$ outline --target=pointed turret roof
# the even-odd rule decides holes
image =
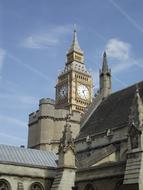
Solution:
[[[69,48],[68,53],[70,53],[74,51],[79,52],[83,54],[83,52],[80,47],[79,44],[77,36],[77,32],[75,28],[74,27],[73,39],[70,49]]]
[[[108,72],[109,71],[108,67],[107,56],[106,52],[104,50],[103,57],[103,61],[102,68],[102,72]]]

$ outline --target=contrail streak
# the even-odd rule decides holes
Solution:
[[[127,84],[121,80],[117,77],[116,78],[115,74],[112,74],[112,77],[123,86],[125,87],[129,84]]]
[[[143,65],[138,62],[139,61],[134,60],[133,64],[138,66],[139,67],[143,69]]]
[[[116,3],[114,2],[116,1],[110,0],[109,1],[123,16],[136,28],[136,29],[142,33],[143,33],[143,27],[139,25],[136,21],[137,20],[135,20],[130,16],[127,14],[125,10]]]
[[[15,61],[26,68],[30,71],[31,71],[42,78],[43,78],[48,81],[51,80],[51,79],[41,72],[27,64],[26,64],[21,60],[15,56],[10,53],[7,53],[7,56]]]

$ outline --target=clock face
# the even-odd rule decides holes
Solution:
[[[65,85],[61,87],[59,93],[60,93],[60,97],[63,98],[65,98],[67,95],[68,89],[66,85]]]
[[[89,99],[89,92],[88,88],[84,85],[79,85],[77,89],[77,92],[80,97],[81,98],[85,100]]]

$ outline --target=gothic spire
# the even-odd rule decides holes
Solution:
[[[74,51],[79,52],[83,54],[83,52],[80,47],[79,44],[77,36],[77,32],[75,27],[74,26],[73,39],[70,49],[69,48],[68,53],[70,53]]]
[[[108,67],[107,56],[105,51],[104,50],[103,57],[103,61],[102,68],[102,72],[108,72],[109,71]]]
[[[103,97],[104,98],[111,94],[112,89],[111,80],[111,71],[108,67],[107,56],[105,51],[103,54],[103,56],[102,69],[100,71],[100,75],[99,73],[100,79],[100,93]]]

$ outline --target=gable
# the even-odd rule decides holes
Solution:
[[[112,128],[125,127],[128,125],[129,116],[130,112],[130,108],[132,104],[132,102],[136,89],[136,84],[120,91],[116,92],[105,98],[93,113],[86,123],[85,124],[81,129],[78,137],[76,138],[78,139],[91,135],[98,133],[103,132],[108,128]],[[143,81],[137,84],[140,92],[141,97],[143,100]]]

